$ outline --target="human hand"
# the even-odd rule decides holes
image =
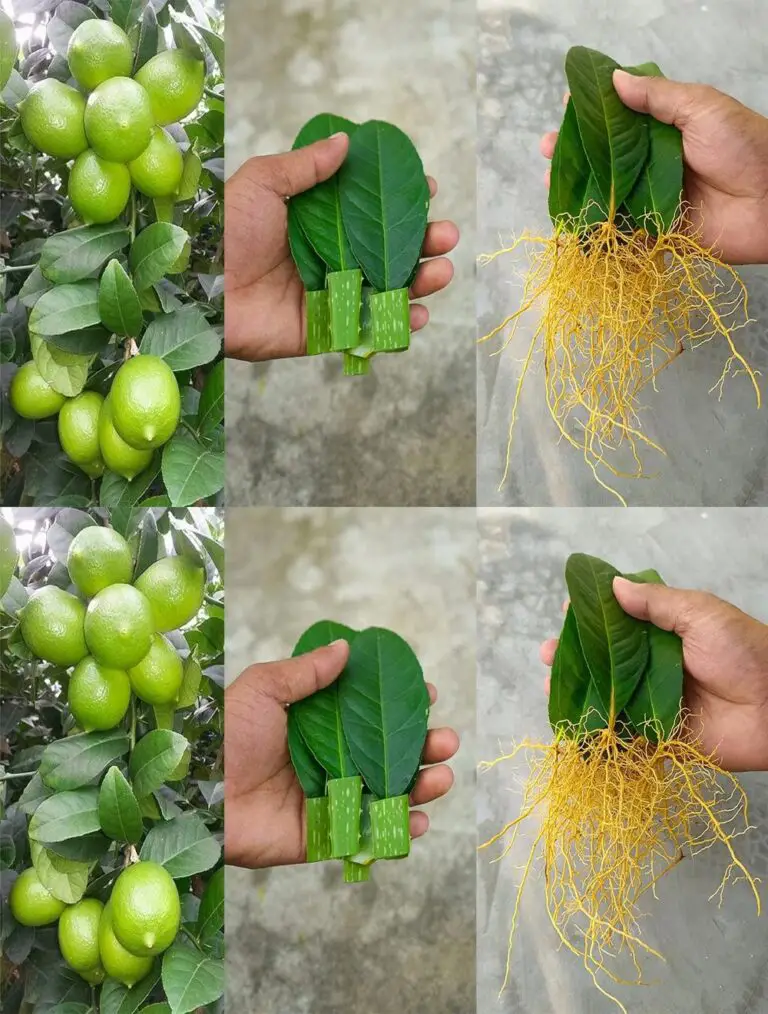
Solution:
[[[350,651],[347,642],[342,640],[309,653],[283,661],[251,665],[225,693],[225,862],[252,868],[301,863],[306,857],[304,796],[289,757],[286,705],[300,700],[331,684],[342,672]],[[429,731],[422,758],[423,763],[435,766],[422,769],[410,798],[413,805],[423,805],[446,794],[453,785],[453,772],[445,763],[459,750],[458,734],[448,727]],[[410,814],[410,836],[417,839],[427,831],[429,823],[426,813],[416,810]],[[434,705],[437,696],[435,688],[428,683],[430,699]]]
[[[286,198],[298,194],[331,177],[342,164],[348,151],[349,137],[344,132],[289,153],[251,158],[235,173],[225,186],[225,231],[226,253],[225,288],[225,351],[228,356],[253,361],[304,355],[306,347],[306,323],[303,284],[293,261],[288,243]],[[457,246],[459,235],[456,225],[448,220],[429,224],[421,254],[428,259],[421,264],[411,289],[412,298],[421,299],[447,287],[453,276],[453,266],[445,256]],[[412,332],[423,328],[430,318],[426,306],[413,304],[410,315]],[[437,193],[437,183],[429,177],[431,197]]]
[[[768,119],[714,88],[705,85],[680,83],[663,78],[635,76],[620,70],[614,72],[614,85],[622,101],[633,110],[651,115],[662,122],[673,124],[682,132],[685,170],[683,198],[689,207],[688,218],[691,229],[699,234],[703,246],[714,248],[717,255],[731,264],[768,263]],[[541,152],[546,157],[552,159],[558,132],[550,132],[541,139]]]
[[[691,736],[697,739],[706,753],[714,753],[720,765],[731,771],[768,770],[768,627],[732,605],[709,593],[676,589],[661,585],[636,583],[617,576],[613,586],[617,600],[628,615],[650,622],[663,629],[675,631],[683,641],[684,673],[683,705],[689,715],[688,728]],[[552,666],[557,640],[548,640],[540,648],[541,659],[547,666]]]

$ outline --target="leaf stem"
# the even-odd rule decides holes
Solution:
[[[27,264],[23,265],[5,266],[0,267],[0,274],[2,274],[32,270],[38,265],[35,264]]]
[[[136,739],[136,705],[135,696],[131,694],[131,721],[129,737],[130,735],[130,748],[132,752],[135,747]]]
[[[132,188],[131,193],[131,213],[130,230],[131,244],[135,240],[136,234],[136,202],[135,189]]]
[[[0,776],[0,781],[25,778],[34,776],[37,772],[35,771],[26,771],[24,772],[19,772],[5,773]]]

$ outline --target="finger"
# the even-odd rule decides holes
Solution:
[[[338,133],[328,138],[289,152],[270,156],[260,156],[252,161],[260,182],[282,198],[294,196],[307,190],[332,176],[339,168],[347,155],[349,144],[349,137],[343,133]]]
[[[562,101],[563,106],[567,106],[568,103],[570,98],[570,91],[566,91],[563,96]]]
[[[438,185],[436,180],[431,176],[427,175],[426,177],[428,184],[429,188],[430,198],[434,198],[438,191]]]
[[[457,245],[460,237],[458,227],[451,221],[435,221],[428,225],[421,253],[423,257],[433,257],[440,256],[450,253]]]
[[[429,730],[422,755],[422,764],[435,764],[444,762],[452,758],[458,751],[460,744],[459,736],[451,727]]]
[[[547,676],[544,680],[544,690],[546,695],[549,696],[550,692],[551,684],[551,677]]]
[[[412,304],[410,308],[410,326],[411,332],[415,332],[425,327],[429,320],[429,313],[426,307],[421,304]]]
[[[544,174],[544,183],[546,188],[549,189],[551,185],[551,170],[547,169]]]
[[[570,601],[569,599],[565,599],[562,604],[561,607],[561,611],[566,614],[570,605]]]
[[[547,640],[541,644],[539,651],[540,659],[545,666],[552,666],[558,643],[557,639],[553,638]]]
[[[452,262],[444,256],[433,260],[423,262],[419,268],[410,291],[410,298],[423,298],[444,289],[453,278],[454,270]]]
[[[409,825],[410,835],[413,840],[424,835],[429,828],[429,819],[426,813],[422,811],[411,811],[409,819]]]
[[[539,143],[540,153],[546,158],[550,160],[553,156],[558,136],[559,131],[551,131],[542,136]]]
[[[427,687],[429,695],[430,703],[433,707],[436,702],[437,702],[438,696],[437,688],[433,684],[428,682]]]
[[[290,704],[303,699],[329,685],[339,676],[347,661],[349,654],[349,644],[342,639],[303,655],[272,663],[255,664],[244,673],[257,681],[258,689],[283,705]]]
[[[622,608],[631,616],[650,622],[663,629],[675,632],[682,637],[688,632],[695,617],[711,603],[712,597],[706,593],[672,588],[665,585],[637,583],[622,577],[616,577],[613,581],[613,591]]]
[[[446,765],[425,769],[420,773],[410,797],[411,805],[423,805],[443,796],[452,788],[455,779],[452,769]]]
[[[661,77],[637,76],[622,70],[616,70],[613,74],[614,87],[625,105],[636,111],[649,114],[661,121],[683,129],[695,114],[703,99],[714,91],[706,86],[684,84]]]

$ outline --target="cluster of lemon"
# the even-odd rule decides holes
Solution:
[[[184,675],[181,660],[163,633],[189,622],[203,605],[205,571],[184,557],[170,556],[156,561],[132,584],[133,562],[127,541],[113,529],[89,525],[77,534],[69,547],[67,565],[72,581],[88,603],[58,587],[49,584],[35,592],[20,612],[21,633],[27,646],[37,657],[61,666],[74,667],[69,678],[68,702],[75,720],[86,731],[113,729],[124,719],[133,694],[154,706],[176,702]],[[161,865],[143,860],[124,869],[117,878],[106,906],[93,897],[69,906],[50,893],[33,868],[25,869],[14,882],[9,898],[13,917],[24,926],[44,926],[59,921],[59,945],[65,961],[88,982],[96,985],[108,975],[130,987],[149,972],[153,958],[171,946],[180,925],[180,901],[174,881]]]
[[[183,159],[176,142],[162,128],[192,113],[203,96],[205,63],[176,48],[156,54],[131,77],[134,57],[128,35],[113,22],[90,18],[79,25],[70,38],[67,54],[69,68],[76,81],[88,94],[50,77],[35,84],[19,106],[22,127],[28,140],[43,153],[75,162],[70,169],[68,195],[77,214],[87,223],[113,222],[125,209],[133,186],[150,198],[170,197],[177,191],[183,173]]]
[[[106,399],[96,391],[86,391],[70,398],[54,390],[42,376],[34,360],[24,363],[13,376],[9,392],[11,406],[22,417],[35,420],[45,419],[58,414],[58,431],[60,443],[67,457],[91,478],[98,478],[108,469],[130,480],[149,466],[155,449],[165,444],[177,429],[181,413],[181,399],[177,381],[170,367],[159,357],[147,354],[131,357],[119,367]]]

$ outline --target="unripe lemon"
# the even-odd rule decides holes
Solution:
[[[137,158],[129,163],[128,167],[133,184],[142,194],[153,198],[169,196],[177,191],[183,170],[183,158],[177,143],[160,127],[155,127],[149,145]]]
[[[18,105],[23,130],[28,140],[42,152],[68,160],[76,157],[88,147],[84,124],[86,100],[80,92],[50,76],[34,84],[28,94]]]
[[[84,631],[86,611],[84,604],[73,595],[54,585],[46,585],[35,592],[19,612],[21,633],[26,644],[37,657],[61,666],[68,667],[76,664],[88,654]]]
[[[85,130],[90,145],[100,157],[112,162],[126,163],[134,159],[146,148],[151,138],[154,120],[148,95],[137,81],[128,77],[113,77],[101,83],[88,97],[85,112]]]
[[[109,730],[117,726],[122,720],[128,710],[131,694],[131,684],[126,671],[102,666],[90,655],[77,663],[70,679],[68,691],[68,703],[74,717],[85,732]]]
[[[138,956],[133,954],[122,945],[115,935],[112,920],[112,904],[111,899],[105,907],[100,922],[98,939],[101,962],[108,975],[130,988],[150,973],[153,963],[153,956]]]
[[[130,548],[126,540],[114,529],[90,524],[77,533],[70,544],[67,559],[67,568],[72,580],[82,594],[90,598],[111,584],[130,584],[133,573],[133,562]]]
[[[170,643],[162,634],[156,633],[153,637],[150,649],[137,665],[129,669],[128,675],[132,689],[141,700],[152,705],[168,704],[176,700],[183,679],[183,665],[180,657]]]
[[[170,556],[158,560],[143,572],[134,584],[146,597],[150,603],[156,630],[164,632],[176,629],[193,619],[202,606],[205,586],[205,571],[186,557]]]
[[[76,213],[86,224],[103,224],[111,222],[118,218],[125,208],[130,196],[131,186],[130,174],[126,166],[118,162],[111,162],[99,157],[93,149],[88,149],[76,158],[70,173],[68,188],[68,196]]]
[[[168,441],[175,431],[180,418],[181,404],[178,384],[172,371],[164,361],[157,356],[140,354],[131,358],[122,365],[115,376],[110,394],[113,423],[119,435],[133,447],[145,450],[160,447]]]
[[[157,54],[141,67],[134,78],[144,87],[149,96],[156,124],[165,125],[176,122],[191,113],[198,105],[203,95],[205,75],[205,64],[179,49],[172,49]]]
[[[88,391],[68,400],[61,408],[58,419],[58,434],[62,448],[69,459],[89,474],[101,464],[103,473],[98,438],[98,421],[103,399],[101,395],[93,391]]]
[[[61,915],[58,927],[58,938],[60,951],[66,963],[75,971],[81,974],[95,971],[100,965],[98,938],[99,925],[104,905],[96,898],[86,898],[68,907]]]
[[[34,361],[30,360],[22,365],[12,378],[9,393],[11,405],[18,415],[30,419],[42,419],[55,415],[67,401],[66,397],[53,389],[41,375]]]
[[[0,599],[4,596],[9,586],[18,562],[19,555],[15,541],[15,535],[12,527],[8,521],[0,516]]]
[[[89,603],[85,618],[85,637],[90,653],[105,667],[126,670],[137,664],[149,650],[154,632],[151,608],[143,594],[129,584],[114,584],[101,590]]]
[[[152,449],[142,450],[133,447],[121,438],[114,425],[110,397],[106,397],[100,414],[98,431],[101,456],[109,469],[129,480],[133,478],[149,466],[153,455]]]
[[[22,872],[13,883],[9,897],[10,909],[15,920],[24,926],[39,927],[54,923],[67,908],[66,904],[53,896],[41,883],[34,868],[30,867]]]
[[[111,898],[113,930],[119,942],[134,955],[149,956],[160,954],[173,943],[180,925],[180,902],[176,885],[168,872],[156,862],[142,861],[130,866],[121,873],[114,885]]]
[[[71,73],[81,86],[90,92],[107,79],[117,76],[130,77],[133,63],[133,55],[129,38],[123,30],[113,22],[94,18],[90,18],[79,25],[71,35],[67,51],[67,60]]]

